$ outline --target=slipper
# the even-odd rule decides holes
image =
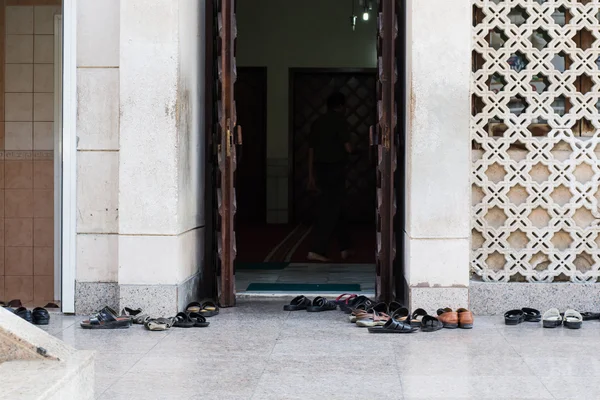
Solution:
[[[398,310],[405,307],[403,305],[395,301],[393,301],[389,304],[388,309],[390,315],[394,314],[397,310]]]
[[[519,310],[516,309],[514,310],[507,311],[504,315],[505,323],[505,325],[516,325],[522,323],[525,319],[525,314],[523,310]]]
[[[158,318],[154,319],[150,319],[146,321],[144,325],[148,330],[153,331],[164,331],[172,327],[173,325],[173,318]]]
[[[541,315],[540,311],[532,308],[522,308],[522,310],[524,314],[524,320],[528,322],[540,322],[541,320]]]
[[[24,307],[18,307],[14,312],[14,314],[18,316],[31,323],[32,321],[32,314],[30,310],[28,310]]]
[[[367,297],[362,295],[357,297],[352,301],[350,301],[348,305],[344,310],[347,314],[351,314],[353,310],[359,309],[366,310],[375,305],[375,304],[376,303]]]
[[[219,314],[219,309],[217,305],[213,302],[211,301],[207,301],[202,303],[201,308],[198,312],[201,314],[205,317],[210,317],[215,316]]]
[[[425,310],[421,308],[417,308],[412,314],[410,324],[414,327],[422,327],[423,323],[422,323],[425,316],[429,315],[426,310]]]
[[[21,300],[17,299],[16,299],[9,301],[8,304],[9,307],[17,309],[23,306]]]
[[[544,313],[543,318],[543,327],[546,328],[555,328],[561,325],[563,321],[563,319],[560,314],[559,310],[556,308],[551,308]]]
[[[581,312],[580,314],[582,315],[583,321],[596,320],[600,319],[600,313],[586,312]]]
[[[300,295],[291,300],[290,304],[286,305],[283,306],[283,310],[286,311],[293,311],[306,310],[307,307],[311,305],[311,300],[304,296],[305,295]]]
[[[439,319],[435,317],[430,315],[424,315],[421,321],[421,331],[426,332],[432,332],[440,330],[444,327],[442,322],[438,320]]]
[[[345,293],[340,295],[333,301],[339,306],[342,304],[347,304],[349,300],[354,298],[358,296],[355,294],[351,294]]]
[[[358,327],[368,327],[383,326],[391,317],[385,313],[380,313],[373,311],[369,318],[359,319],[355,322]]]
[[[358,296],[354,294],[352,294],[347,298],[339,303],[338,302],[339,309],[345,312],[350,311],[351,311],[352,305],[356,303],[357,299],[361,298],[367,298],[364,296]]]
[[[80,325],[83,329],[124,329],[129,328],[132,324],[132,319],[128,316],[123,316],[119,317],[113,309],[108,306],[106,306],[93,316],[88,319],[81,322]]]
[[[180,312],[173,318],[171,319],[175,322],[173,322],[173,327],[186,328],[190,328],[195,326],[195,321],[193,321],[190,317],[190,315],[184,312]]]
[[[191,319],[194,323],[194,327],[208,327],[210,323],[206,321],[206,318],[202,315],[198,313],[189,313],[190,320]]]
[[[392,314],[392,318],[400,322],[407,323],[413,327],[417,328],[421,325],[419,320],[415,318],[414,313],[412,317],[409,310],[406,307],[402,307],[398,309]]]
[[[122,311],[121,312],[121,316],[129,316],[132,320],[133,324],[144,324],[146,320],[150,318],[150,316],[146,314],[143,313],[141,308],[136,309],[132,309],[128,307],[124,307]]]
[[[314,299],[311,306],[307,307],[307,312],[318,312],[334,310],[337,308],[337,304],[332,301],[330,301],[323,297],[319,296]]]
[[[583,318],[581,314],[575,310],[571,309],[565,311],[563,322],[563,323],[566,328],[573,329],[579,329],[583,326],[582,325]]]
[[[186,307],[185,311],[190,313],[193,312],[199,312],[202,308],[202,304],[196,301],[189,303]]]
[[[37,307],[35,308],[34,308],[31,314],[32,314],[32,320],[33,324],[38,325],[47,325],[49,324],[50,316],[48,312],[45,308]]]
[[[368,311],[364,310],[357,310],[353,311],[349,318],[350,323],[354,323],[358,321],[360,319],[365,319],[369,318],[370,314]]]
[[[404,322],[400,322],[390,318],[383,326],[379,327],[372,327],[367,329],[371,333],[410,333],[415,332],[418,328],[413,327],[409,324]]]

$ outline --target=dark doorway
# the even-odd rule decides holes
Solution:
[[[235,97],[237,113],[237,122],[243,129],[242,135],[243,139],[243,144],[240,149],[236,173],[236,195],[237,211],[236,219],[238,223],[257,223],[261,224],[266,222],[266,149],[267,127],[266,117],[267,109],[267,67],[239,67],[237,73],[237,78],[235,86]]]

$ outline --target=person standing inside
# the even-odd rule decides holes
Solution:
[[[345,115],[345,96],[341,93],[335,92],[327,100],[327,113],[317,118],[313,124],[309,135],[308,180],[308,190],[320,192],[320,202],[314,227],[312,248],[307,257],[311,261],[328,262],[327,253],[332,238],[336,236],[341,252],[342,258],[346,259],[352,254],[349,230],[343,209],[346,196],[346,169],[349,155],[352,151],[348,126]]]

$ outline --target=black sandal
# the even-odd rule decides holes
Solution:
[[[116,312],[108,306],[106,306],[96,314],[89,319],[81,322],[80,325],[83,329],[124,329],[129,328],[132,324],[132,319],[128,316],[124,316],[118,317]]]
[[[516,325],[522,323],[525,319],[525,314],[523,310],[509,310],[511,311],[507,311],[504,315],[506,325]]]
[[[37,307],[33,309],[32,314],[32,320],[33,324],[38,325],[47,325],[49,324],[50,316],[48,312],[45,308],[39,307]]]
[[[307,307],[307,312],[317,312],[328,311],[337,309],[337,305],[335,302],[327,300],[326,298],[320,296],[318,297],[317,297],[313,300],[312,305]]]
[[[190,328],[195,326],[195,321],[194,321],[190,318],[190,314],[184,312],[180,312],[174,317],[173,322],[173,327],[186,328]]]
[[[532,308],[522,308],[522,310],[524,314],[524,320],[528,322],[540,322],[541,320],[541,315],[540,311]]]
[[[440,330],[444,327],[442,322],[438,320],[439,319],[435,317],[430,315],[424,315],[421,321],[421,331],[426,332],[432,332]]]
[[[390,318],[383,326],[379,327],[369,327],[368,330],[371,333],[410,333],[415,332],[418,328],[413,327],[409,324],[405,322],[401,322],[397,321],[392,318]]]
[[[213,302],[211,301],[207,301],[202,303],[201,308],[198,312],[205,317],[210,317],[215,316],[219,314],[219,309],[217,305]]]
[[[302,295],[295,297],[288,305],[284,305],[283,308],[284,311],[293,311],[306,310],[308,306],[310,306],[311,302],[312,301],[303,295]]]
[[[586,312],[581,312],[581,313],[583,320],[583,321],[596,320],[600,319],[600,313]]]
[[[344,312],[347,314],[351,314],[355,310],[361,309],[366,311],[376,304],[372,300],[365,296],[362,295],[357,297],[352,301],[348,303],[347,307],[344,307]]]
[[[194,323],[194,327],[208,327],[210,323],[206,321],[206,318],[202,315],[198,313],[190,313],[188,314],[190,318]]]

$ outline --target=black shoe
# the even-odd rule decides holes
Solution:
[[[47,310],[43,308],[39,307],[33,309],[32,314],[32,320],[33,324],[38,325],[47,325],[49,324],[50,316]]]
[[[15,315],[16,315],[22,318],[31,323],[32,321],[32,312],[24,307],[19,307],[14,311]]]

